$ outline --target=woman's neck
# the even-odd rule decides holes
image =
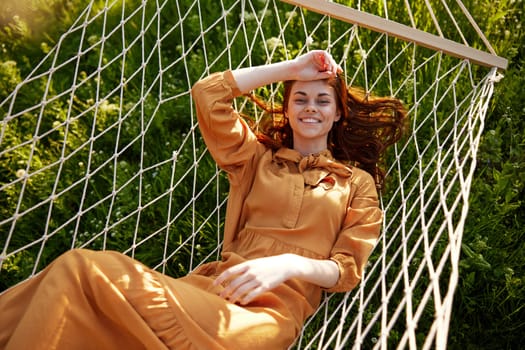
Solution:
[[[293,149],[297,151],[303,156],[307,156],[311,154],[318,154],[323,151],[327,149],[327,144],[325,143],[320,144],[322,143],[317,144],[311,143],[302,144],[300,143],[294,142]]]

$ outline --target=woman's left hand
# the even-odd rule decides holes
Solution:
[[[292,268],[294,265],[292,261],[294,256],[291,254],[284,254],[275,256],[265,257],[247,261],[231,267],[218,276],[214,283],[216,285],[223,285],[224,289],[221,291],[220,296],[234,303],[238,303],[245,305],[261,294],[276,287],[293,276]]]

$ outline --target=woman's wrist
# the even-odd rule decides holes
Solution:
[[[283,255],[287,256],[285,260],[288,265],[287,269],[290,278],[295,278],[318,285],[324,288],[329,288],[334,286],[339,280],[339,267],[335,261],[328,259],[324,260],[307,258],[296,254],[289,253]]]

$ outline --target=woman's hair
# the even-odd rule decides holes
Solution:
[[[389,97],[373,97],[356,88],[348,88],[340,74],[328,79],[327,83],[334,88],[338,107],[342,117],[333,126],[328,136],[328,147],[335,159],[347,164],[356,166],[370,173],[374,178],[379,191],[384,183],[384,171],[380,168],[386,149],[402,137],[406,129],[406,109],[398,99]],[[292,86],[294,81],[284,81],[283,106],[270,107],[259,98],[253,95],[248,96],[261,108],[267,112],[253,128],[260,142],[275,150],[283,146],[293,149],[293,135],[286,114]]]

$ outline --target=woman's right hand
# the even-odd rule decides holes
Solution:
[[[301,80],[305,81],[323,79],[329,78],[342,71],[340,67],[328,51],[321,50],[313,50],[292,60],[293,73],[295,76],[292,80]]]

